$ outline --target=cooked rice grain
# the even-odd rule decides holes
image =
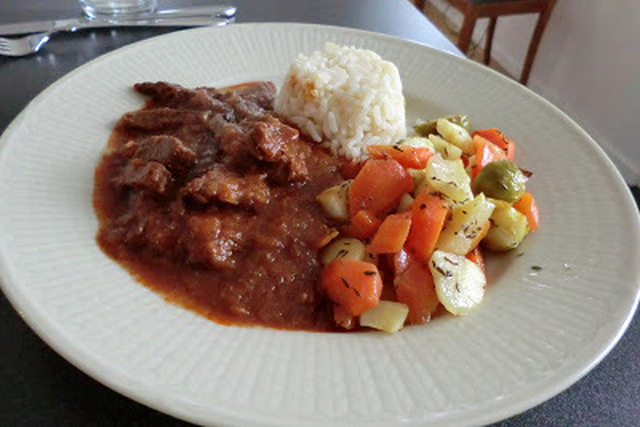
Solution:
[[[350,158],[357,158],[367,154],[365,146],[375,144],[392,144],[406,137],[405,106],[400,75],[395,65],[383,59],[372,51],[326,43],[322,51],[317,51],[309,56],[299,55],[290,67],[282,87],[276,99],[275,109],[278,114],[297,126],[316,142],[322,142],[335,153]]]

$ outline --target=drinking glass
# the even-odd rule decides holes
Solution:
[[[157,0],[79,0],[85,15],[90,18],[108,17],[128,15],[144,12],[150,12],[154,11],[157,5]]]

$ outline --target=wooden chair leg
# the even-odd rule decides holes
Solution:
[[[497,21],[497,17],[490,17],[489,24],[486,33],[486,42],[485,47],[484,56],[483,60],[485,65],[489,65],[491,58],[491,54],[492,42],[494,34]]]
[[[421,12],[424,8],[425,4],[425,0],[412,0],[413,3]]]
[[[462,52],[466,55],[468,51],[472,37],[476,22],[478,17],[474,12],[470,11],[465,14],[463,24],[460,33],[457,46]]]
[[[552,11],[557,0],[550,0],[546,8],[539,16],[528,50],[521,76],[520,81],[523,85],[527,84],[539,44]]]

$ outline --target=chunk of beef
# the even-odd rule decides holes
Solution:
[[[244,121],[255,121],[264,119],[269,112],[257,104],[249,100],[239,96],[234,96],[226,100],[233,109],[234,115],[236,122],[241,123]]]
[[[200,124],[205,124],[210,113],[206,111],[185,110],[181,110],[165,107],[162,108],[146,109],[125,113],[120,120],[119,124],[126,129],[130,128],[143,131],[156,132],[172,128],[182,127],[187,125]]]
[[[276,85],[272,82],[268,81],[262,81],[260,82],[256,82],[252,84],[240,86],[236,93],[243,98],[253,103],[266,110],[273,110],[274,106],[275,98],[277,91]]]
[[[126,230],[123,240],[126,245],[133,248],[146,248],[151,252],[157,254],[166,254],[175,247],[179,236],[174,226],[174,222],[170,221],[163,213],[156,211],[148,211],[143,215],[139,215],[130,219],[124,230]]]
[[[219,113],[225,113],[229,112],[230,108],[218,99],[222,94],[215,89],[211,88],[188,89],[176,84],[172,84],[164,82],[146,82],[134,84],[134,89],[140,93],[150,97],[153,101],[164,106],[179,109],[184,109],[208,111],[213,111]]]
[[[161,135],[157,136],[151,136],[138,141],[133,140],[124,145],[122,151],[130,157],[134,157],[146,161],[154,161],[163,164],[167,169],[173,173],[180,172],[192,166],[196,160],[196,153],[192,150],[184,145],[182,141],[175,137],[167,135]]]
[[[126,187],[146,190],[153,193],[160,194],[164,194],[171,180],[171,174],[167,168],[162,164],[154,161],[147,162],[141,159],[134,158],[125,165],[115,179],[115,183],[117,187],[122,188]]]
[[[237,253],[240,249],[243,238],[243,227],[239,226],[240,221],[233,217],[223,217],[222,219],[215,215],[202,215],[191,215],[187,220],[187,230],[183,237],[183,241],[187,254],[187,261],[191,264],[221,269],[235,268],[237,262]]]
[[[241,85],[233,88],[234,90],[226,92],[222,95],[221,99],[231,107],[234,113],[232,118],[226,117],[231,121],[238,123],[246,120],[250,120],[254,121],[262,119],[273,110],[276,92],[276,88],[274,84],[270,82],[253,82],[255,83]]]
[[[299,131],[283,123],[272,116],[268,116],[265,120],[257,123],[251,134],[256,146],[253,154],[259,159],[276,165],[276,166],[285,170],[289,181],[298,182],[306,180],[308,173],[306,162],[306,158],[310,149],[304,142],[299,139]]]
[[[269,188],[265,182],[263,175],[253,174],[249,174],[242,176],[235,173],[222,166],[220,166],[191,181],[179,191],[184,199],[204,205],[210,204],[214,202],[220,202],[234,205],[253,206],[266,204],[269,200]]]
[[[208,122],[208,128],[214,138],[218,143],[220,148],[227,157],[226,162],[233,163],[236,158],[243,158],[248,157],[247,154],[254,145],[250,133],[242,126],[236,123],[232,123],[228,121],[221,115],[214,115]]]

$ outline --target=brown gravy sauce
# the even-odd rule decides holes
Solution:
[[[136,84],[135,89],[150,99],[142,109],[125,114],[115,127],[96,171],[93,200],[99,223],[97,242],[104,252],[131,273],[136,280],[175,303],[222,324],[263,326],[314,331],[339,331],[333,320],[331,303],[318,291],[319,264],[318,259],[319,244],[335,225],[322,212],[315,199],[322,190],[342,181],[345,162],[301,138],[298,131],[279,121],[272,112],[275,87],[268,82],[256,82],[222,90],[203,88],[193,90],[160,82]]]

